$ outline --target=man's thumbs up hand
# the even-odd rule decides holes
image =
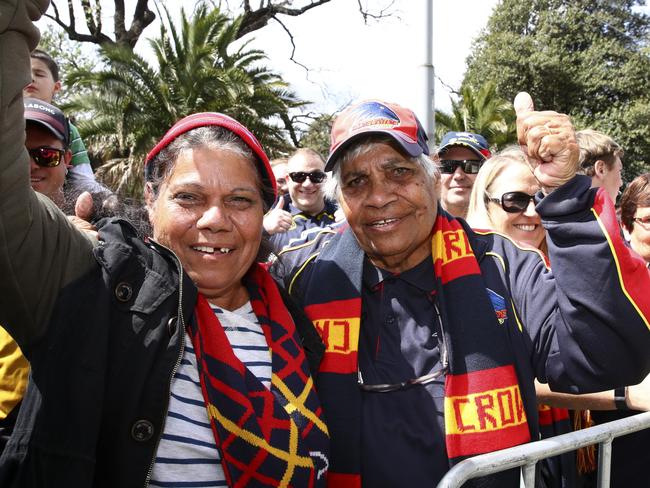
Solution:
[[[546,194],[573,178],[577,171],[579,155],[579,150],[575,135],[575,131],[570,118],[566,115],[551,111],[535,111],[533,100],[527,92],[521,92],[515,97],[514,106],[517,116],[517,133],[519,143],[527,155],[535,176]]]

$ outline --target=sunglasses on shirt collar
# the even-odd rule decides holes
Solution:
[[[444,159],[440,161],[440,169],[443,174],[452,174],[459,167],[467,174],[477,174],[484,161],[485,160],[460,160]]]
[[[305,182],[308,177],[312,183],[317,184],[321,183],[327,178],[327,174],[322,171],[317,170],[310,172],[292,172],[287,175],[296,183],[301,184]]]
[[[534,202],[535,195],[530,195],[524,192],[516,191],[511,192],[507,192],[502,195],[500,199],[496,198],[492,198],[486,195],[487,200],[501,205],[504,211],[510,213],[518,213],[526,210],[531,200]]]
[[[35,148],[28,148],[27,150],[30,156],[38,166],[45,168],[52,168],[58,166],[63,161],[66,150],[47,146],[42,146]]]

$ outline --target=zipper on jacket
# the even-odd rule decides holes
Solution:
[[[183,358],[185,345],[185,323],[183,313],[183,268],[179,258],[172,250],[152,240],[150,241],[170,252],[175,259],[177,269],[179,277],[179,298],[177,316],[180,324],[179,331],[181,338],[180,351],[175,364],[172,370],[168,385],[167,403],[165,409],[165,422],[167,418],[169,406],[169,400],[171,393],[171,384]],[[155,462],[157,452],[164,428],[164,421],[160,432],[157,438],[153,454],[145,480],[144,488],[148,488]]]

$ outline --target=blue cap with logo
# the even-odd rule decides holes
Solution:
[[[478,134],[467,132],[458,132],[450,131],[445,134],[438,149],[438,154],[442,154],[451,147],[458,146],[467,147],[479,156],[482,161],[492,156],[488,146],[487,140],[482,136]]]

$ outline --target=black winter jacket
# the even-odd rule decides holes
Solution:
[[[0,486],[5,487],[141,487],[146,485],[166,416],[172,376],[182,357],[185,323],[192,318],[198,292],[171,251],[153,242],[145,243],[137,237],[132,227],[123,221],[115,220],[105,223],[100,229],[101,243],[94,251],[97,266],[62,290],[44,336],[23,350],[32,364],[32,376],[14,434],[7,446],[0,463]],[[311,364],[319,363],[323,347],[311,323],[289,303]]]

